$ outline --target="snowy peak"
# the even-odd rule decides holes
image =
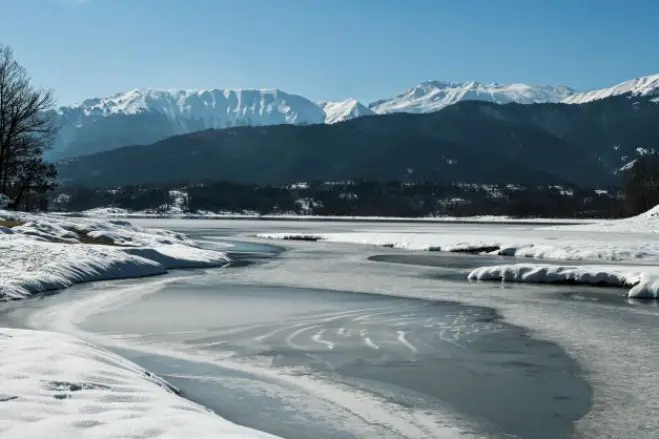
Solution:
[[[219,128],[238,125],[265,125],[286,123],[290,124],[313,123],[324,123],[325,114],[316,104],[301,96],[289,94],[277,89],[239,89],[235,90],[219,89],[185,90],[137,89],[103,98],[88,99],[77,105],[59,108],[58,113],[62,115],[75,114],[86,116],[135,115],[148,112],[159,113],[174,121],[189,119],[200,119],[204,121],[206,128]]]
[[[656,74],[627,81],[611,87],[592,91],[575,93],[562,101],[571,104],[577,104],[589,102],[615,96],[626,94],[630,94],[634,96],[646,96],[651,97],[656,96],[659,101],[659,74]]]
[[[347,99],[343,101],[318,103],[325,113],[325,123],[331,124],[363,116],[376,114],[376,113],[356,100],[354,99]]]
[[[278,89],[208,89],[190,90],[136,89],[106,97],[87,99],[81,103],[56,110],[56,123],[60,128],[57,139],[48,155],[51,160],[85,155],[129,145],[149,144],[178,134],[240,126],[260,126],[284,124],[304,125],[311,124],[333,124],[362,116],[403,112],[408,113],[425,113],[437,111],[464,100],[486,101],[501,104],[515,102],[521,104],[546,103],[561,103],[578,104],[622,94],[646,96],[659,103],[659,73],[625,82],[609,88],[580,93],[563,86],[538,86],[522,84],[503,84],[495,83],[426,81],[394,97],[373,102],[367,106],[354,99],[317,103],[299,95],[287,93]]]
[[[369,107],[377,113],[392,113],[399,112],[422,113],[436,111],[463,100],[475,100],[493,102],[502,104],[512,102],[527,104],[535,103],[558,102],[575,93],[572,89],[562,86],[535,86],[523,84],[483,84],[476,82],[456,82],[426,81],[391,99],[374,102]]]

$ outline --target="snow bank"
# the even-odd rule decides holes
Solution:
[[[639,278],[638,273],[623,271],[614,267],[574,266],[568,266],[520,263],[514,264],[481,267],[474,270],[468,275],[468,280],[515,282],[546,283],[573,283],[593,285],[620,286],[619,287],[638,282]]]
[[[178,396],[175,389],[164,381],[133,363],[116,355],[70,336],[48,332],[0,328],[0,437],[8,439],[74,438],[107,439],[124,438],[275,439],[274,436],[236,425],[197,404]]]
[[[631,298],[646,299],[659,299],[659,273],[641,273],[638,283],[628,292],[627,297]]]
[[[636,216],[618,220],[599,221],[589,224],[563,226],[559,227],[564,230],[578,231],[601,232],[634,233],[659,233],[659,205],[641,214]]]
[[[143,246],[179,244],[192,246],[196,244],[183,234],[161,229],[148,229],[136,226],[127,221],[118,219],[108,220],[52,215],[34,214],[19,212],[0,211],[0,219],[11,220],[26,223],[19,227],[15,227],[14,231],[19,233],[42,237],[55,242],[64,238],[69,241],[79,242],[87,237],[97,239],[104,239],[109,243],[125,246]]]
[[[215,251],[180,245],[171,245],[169,246],[158,246],[153,248],[145,247],[126,248],[123,252],[133,255],[145,258],[159,263],[169,268],[196,268],[220,266],[229,263],[230,259],[223,253]]]
[[[89,281],[146,276],[166,273],[168,267],[153,260],[128,254],[121,249],[107,246],[76,244],[62,244],[36,241],[16,235],[9,235],[14,239],[1,239],[4,235],[0,235],[0,299],[20,299],[37,292],[67,287],[75,283]]]
[[[516,236],[508,235],[498,235],[490,230],[482,233],[466,232],[457,232],[451,228],[444,232],[440,231],[428,233],[370,232],[314,233],[265,233],[257,234],[258,238],[284,240],[310,240],[379,246],[406,250],[451,252],[498,255],[511,257],[568,261],[585,260],[659,262],[659,241],[649,241],[645,239],[602,239],[608,236],[601,236],[599,240],[585,240],[578,234],[563,237],[529,234]]]
[[[147,276],[165,273],[168,269],[222,266],[230,262],[225,253],[197,248],[195,242],[181,234],[164,230],[136,227],[125,221],[104,221],[81,218],[56,218],[46,215],[37,215],[0,211],[0,219],[24,222],[21,226],[3,229],[0,234],[0,299],[20,299],[41,291],[63,288],[79,282]],[[97,244],[84,244],[92,240]],[[109,245],[98,245],[98,243],[113,244]]]
[[[98,217],[119,216],[129,214],[128,210],[122,208],[110,207],[104,207],[102,208],[95,208],[80,212],[81,215],[86,216]]]
[[[569,266],[521,263],[515,264],[481,267],[474,270],[468,275],[468,280],[477,281],[524,282],[531,283],[564,283],[602,286],[631,287],[627,294],[627,298],[648,299],[659,299],[659,266],[584,266]]]

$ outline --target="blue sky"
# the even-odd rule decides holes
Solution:
[[[316,100],[335,100],[352,97],[366,102],[398,93],[425,80],[508,82],[568,85],[578,89],[599,88],[636,77],[659,72],[659,0],[187,0],[1,0],[0,42],[13,46],[18,60],[30,71],[36,84],[54,89],[61,105],[140,87],[177,88],[250,88],[275,87]]]

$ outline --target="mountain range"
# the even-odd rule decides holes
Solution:
[[[504,99],[492,90],[487,100],[463,100],[433,112],[405,112],[351,118],[369,109],[353,101],[334,105],[306,106],[305,116],[316,114],[313,108],[351,115],[341,123],[301,124],[301,113],[280,112],[277,117],[290,117],[285,124],[259,126],[236,126],[220,129],[210,129],[172,136],[148,145],[134,145],[59,161],[58,168],[62,182],[98,187],[161,182],[194,182],[218,180],[255,184],[281,184],[310,180],[333,181],[356,179],[385,181],[390,180],[432,181],[436,183],[573,184],[585,186],[604,186],[618,184],[619,170],[639,156],[659,149],[659,99],[649,81],[644,80],[610,91],[605,98],[603,92],[570,97],[580,103],[498,103],[491,100]],[[138,119],[149,129],[147,117],[165,117],[146,112]],[[281,103],[268,108],[291,108]],[[383,108],[383,102],[373,106],[370,110]],[[411,101],[402,95],[396,102]],[[530,97],[517,86],[517,92]],[[432,98],[423,101],[429,106]]]
[[[335,124],[360,117],[398,113],[426,113],[435,112],[462,101],[482,101],[492,103],[544,104],[553,103],[581,104],[620,95],[626,95],[646,97],[650,100],[659,100],[659,74],[631,80],[605,89],[583,92],[579,92],[564,86],[536,86],[521,84],[483,84],[475,82],[452,82],[428,81],[411,88],[396,96],[365,104],[353,99],[335,102],[314,102],[304,97],[274,89],[240,89],[174,90],[138,89],[108,97],[87,99],[79,104],[61,107],[52,113],[60,130],[53,148],[49,153],[48,159],[55,160],[97,153],[131,145],[146,145],[174,136],[206,130],[250,126]]]

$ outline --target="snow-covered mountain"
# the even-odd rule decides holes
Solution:
[[[362,116],[402,112],[423,113],[437,111],[463,100],[476,100],[503,103],[515,102],[523,104],[560,102],[576,104],[627,93],[659,98],[659,74],[636,79],[608,88],[586,92],[579,92],[564,86],[537,86],[522,84],[483,84],[475,82],[453,82],[427,81],[409,89],[395,97],[381,100],[365,105],[354,99],[341,101],[316,103],[302,96],[288,93],[275,89],[241,89],[175,90],[137,89],[107,97],[88,99],[79,104],[59,108],[55,112],[56,122],[60,129],[57,140],[50,154],[52,160],[94,153],[124,146],[152,143],[170,136],[209,129],[242,126],[260,126],[280,124],[307,124],[336,123]]]
[[[325,123],[331,124],[363,116],[377,114],[373,111],[355,99],[347,99],[343,101],[331,102],[323,102],[318,104],[325,111]]]
[[[324,123],[325,114],[315,103],[301,96],[289,94],[276,89],[247,89],[229,90],[221,89],[199,90],[180,90],[136,89],[131,91],[103,98],[88,99],[77,105],[60,108],[58,113],[75,115],[79,117],[106,117],[112,115],[135,115],[147,112],[151,112],[163,114],[174,123],[180,125],[183,131],[187,132],[185,125],[187,120],[202,120],[207,128],[222,128],[239,125],[261,125],[284,124]]]
[[[392,98],[374,102],[368,106],[377,113],[394,113],[399,112],[422,113],[437,111],[463,100],[474,100],[494,102],[502,104],[513,102],[525,104],[538,103],[559,102],[575,93],[572,89],[562,86],[534,86],[522,84],[483,84],[476,82],[451,82],[427,81],[407,90],[401,94]]]
[[[656,74],[627,81],[612,87],[584,92],[577,92],[564,99],[563,102],[573,104],[583,103],[629,93],[635,96],[648,96],[655,100],[659,101],[659,74]]]
[[[301,96],[274,89],[250,89],[228,90],[219,89],[201,90],[176,90],[137,89],[107,97],[88,99],[79,104],[59,108],[55,113],[56,123],[60,128],[54,148],[48,154],[52,160],[89,154],[131,145],[152,143],[171,136],[209,129],[215,129],[239,126],[257,126],[283,124],[313,124],[324,123],[326,118],[324,110],[315,103]]]

